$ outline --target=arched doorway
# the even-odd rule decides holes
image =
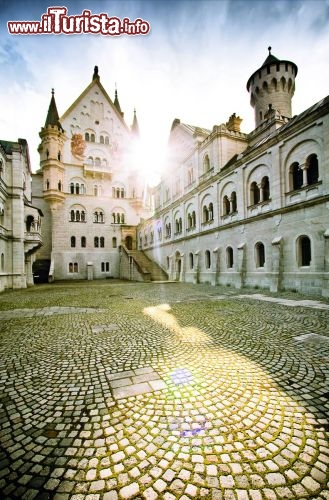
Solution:
[[[182,260],[181,255],[179,251],[176,251],[175,256],[175,279],[176,281],[180,281],[181,280],[182,264]]]
[[[128,250],[132,250],[133,248],[133,240],[132,236],[128,235],[127,235],[125,239],[125,245]]]

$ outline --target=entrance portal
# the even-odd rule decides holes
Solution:
[[[126,235],[125,241],[125,245],[128,250],[132,250],[133,244],[133,240],[131,236],[129,234],[127,237]]]

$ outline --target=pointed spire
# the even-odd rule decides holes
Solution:
[[[93,79],[92,77],[93,82],[95,80],[100,80],[100,78],[98,72],[98,66],[95,66],[94,68]]]
[[[122,115],[123,115],[118,98],[118,94],[116,84],[115,85],[115,94],[114,105],[119,113]]]
[[[59,121],[59,117],[55,100],[54,93],[54,89],[52,89],[52,95],[49,107],[45,124],[45,127],[49,126],[57,126],[60,130],[64,132],[64,131]]]
[[[278,60],[271,52],[272,48],[270,45],[268,48],[269,54],[265,60],[262,66],[263,67],[274,62],[279,62],[279,58]]]
[[[131,130],[134,135],[139,136],[139,127],[137,118],[136,113],[136,109],[134,109],[134,114],[133,123],[131,127]]]

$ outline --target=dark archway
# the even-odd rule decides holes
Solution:
[[[125,245],[128,250],[132,250],[133,248],[133,240],[132,236],[128,235],[127,237],[126,235],[125,241]]]

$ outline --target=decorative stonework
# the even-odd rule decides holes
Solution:
[[[83,138],[81,134],[73,134],[71,140],[71,151],[74,156],[79,157],[83,157],[86,146],[85,140]]]

